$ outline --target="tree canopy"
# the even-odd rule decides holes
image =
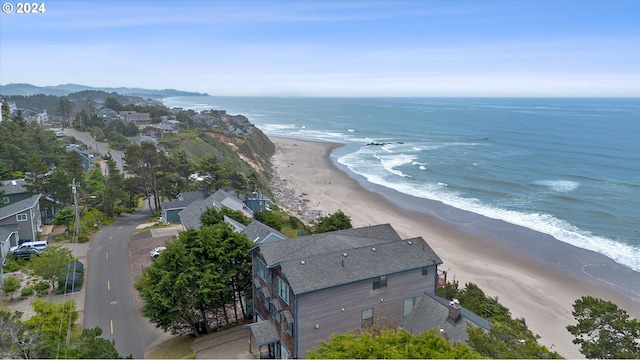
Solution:
[[[480,328],[468,328],[469,339],[468,344],[475,351],[486,357],[493,358],[561,358],[559,353],[549,350],[546,346],[538,343],[538,336],[529,330],[524,319],[520,318],[513,319],[508,308],[500,304],[497,297],[488,297],[475,283],[467,283],[463,289],[459,289],[458,282],[454,280],[438,290],[438,295],[451,300],[455,298],[459,300],[462,306],[492,323],[492,327],[488,333]]]
[[[206,226],[198,230],[190,230],[180,233],[178,239],[166,245],[167,249],[163,251],[150,267],[145,269],[140,279],[135,285],[145,303],[142,310],[144,315],[158,327],[173,334],[183,334],[190,333],[197,337],[207,332],[215,321],[215,326],[228,325],[230,321],[229,309],[233,309],[236,320],[246,316],[243,300],[244,293],[250,286],[251,258],[248,250],[252,245],[245,235],[234,232],[224,223],[219,223],[212,226]],[[238,316],[238,308],[241,308],[241,317]]]
[[[578,324],[567,326],[567,330],[576,337],[572,342],[580,345],[580,352],[588,358],[612,359],[616,358],[625,359],[640,359],[640,320],[629,317],[625,310],[620,308],[612,302],[589,296],[584,296],[574,302],[572,313]]]
[[[326,216],[322,216],[317,219],[313,227],[313,233],[322,233],[339,230],[352,229],[351,218],[345,214],[340,209],[338,211],[332,214]]]
[[[29,266],[35,275],[37,275],[50,282],[53,289],[55,289],[58,280],[64,278],[69,270],[69,264],[72,259],[72,251],[64,247],[52,245],[44,249],[40,254],[40,256],[32,256],[29,262]]]
[[[416,335],[411,334],[401,329],[387,329],[378,333],[360,330],[344,334],[334,334],[329,342],[321,341],[320,346],[307,353],[307,357],[313,359],[423,359],[444,358],[448,359],[461,358],[469,359],[474,358],[481,358],[483,357],[464,344],[453,344],[441,336],[434,330]]]
[[[75,324],[78,316],[74,301],[56,302],[38,299],[31,303],[35,314],[25,321],[21,321],[22,313],[17,311],[13,312],[5,309],[0,309],[0,357],[5,358],[11,358],[26,359],[31,358],[106,359],[122,358],[115,348],[114,340],[107,340],[100,337],[102,330],[98,327],[90,329],[84,329]]]

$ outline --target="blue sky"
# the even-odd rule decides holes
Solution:
[[[156,89],[172,88],[218,95],[277,96],[640,96],[640,1],[278,1],[47,1],[44,14],[0,13],[0,84],[29,83],[40,86],[73,83],[101,87],[140,87]]]

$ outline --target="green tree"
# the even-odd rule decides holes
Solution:
[[[3,293],[11,297],[13,293],[17,291],[20,288],[21,284],[19,280],[13,276],[9,276],[4,279],[3,284],[1,289]]]
[[[72,109],[72,104],[70,100],[66,97],[62,97],[59,102],[58,104],[57,111],[57,115],[62,116],[64,121],[67,122],[70,120],[70,115],[73,110]]]
[[[36,193],[41,193],[45,185],[46,180],[46,174],[51,168],[42,161],[41,157],[36,154],[32,154],[29,158],[27,166],[28,174],[26,178],[28,185],[24,186],[31,192]]]
[[[30,257],[29,266],[35,275],[37,275],[50,282],[53,289],[55,289],[58,280],[64,278],[69,270],[69,264],[72,259],[72,253],[70,249],[59,246],[52,245],[43,250],[40,254],[40,256]]]
[[[590,296],[584,296],[574,302],[572,313],[578,324],[567,326],[567,330],[576,337],[572,342],[580,345],[580,352],[588,358],[613,359],[613,358],[636,359],[640,358],[640,321],[629,317],[626,311],[618,307],[615,303]]]
[[[248,251],[252,244],[244,235],[233,232],[225,223],[220,224],[204,227],[199,230],[189,230],[181,233],[177,240],[167,244],[167,249],[154,261],[153,265],[145,269],[140,279],[135,285],[145,303],[142,310],[144,315],[158,327],[173,334],[181,334],[190,333],[197,337],[202,334],[200,325],[203,321],[205,333],[210,327],[211,320],[218,325],[230,323],[228,308],[235,308],[236,302],[250,284],[250,255]]]
[[[144,190],[144,194],[148,201],[149,208],[156,212],[160,206],[158,179],[158,173],[162,170],[160,166],[164,153],[160,153],[152,142],[144,142],[140,145],[132,145],[127,148],[124,155],[124,170],[129,173],[137,176],[140,180]]]
[[[72,202],[73,198],[71,185],[72,183],[72,178],[61,168],[56,168],[46,177],[46,183],[43,188],[44,192],[53,198],[55,202],[63,206]]]
[[[37,345],[41,342],[39,334],[29,331],[21,320],[22,313],[18,311],[12,312],[6,309],[0,309],[0,357],[4,359],[9,358],[18,358],[27,359],[37,355]]]
[[[116,111],[121,111],[122,109],[122,104],[116,99],[112,97],[107,97],[105,100],[104,104],[105,108],[107,108]]]
[[[108,175],[105,180],[105,186],[102,195],[102,211],[108,216],[113,216],[115,208],[126,202],[128,196],[124,189],[124,177],[116,166],[116,162],[110,156],[106,161],[107,163]]]
[[[82,184],[84,176],[85,169],[84,168],[82,156],[78,151],[71,150],[67,152],[62,167],[71,179],[76,179],[76,184]]]
[[[551,351],[545,346],[538,343],[538,337],[529,330],[526,325],[524,319],[512,319],[509,317],[503,317],[501,321],[495,320],[491,323],[493,325],[488,333],[479,327],[471,328],[467,330],[469,337],[468,343],[471,348],[482,355],[491,358],[499,358],[526,359],[563,358],[557,352]]]
[[[474,283],[467,283],[463,289],[459,289],[459,284],[455,279],[436,291],[438,295],[450,300],[458,299],[463,307],[486,319],[491,323],[492,327],[488,333],[480,328],[468,328],[469,339],[468,344],[475,351],[489,358],[561,358],[559,354],[538,343],[539,337],[528,329],[525,320],[521,318],[512,319],[509,309],[499,303],[498,299],[486,296],[482,290]]]
[[[65,225],[68,231],[71,225],[75,218],[75,214],[73,206],[66,206],[55,214],[53,221],[54,225]]]
[[[453,344],[441,336],[434,330],[416,335],[412,335],[404,330],[386,329],[377,334],[368,331],[360,330],[344,334],[334,334],[329,342],[320,341],[320,346],[307,353],[307,357],[313,359],[404,359],[463,358],[467,359],[476,358],[482,358],[482,356],[463,344]]]
[[[200,219],[203,226],[211,226],[219,223],[224,222],[224,216],[227,216],[245,225],[249,225],[251,223],[251,219],[247,218],[241,211],[237,210],[232,210],[228,208],[224,207],[219,211],[216,208],[212,207],[205,210],[201,215]]]
[[[60,343],[64,344],[66,342],[67,330],[67,324],[74,324],[77,319],[78,314],[75,308],[75,302],[72,300],[58,303],[41,299],[36,299],[31,304],[35,314],[24,322],[24,324],[28,330],[39,334],[41,340],[36,348],[38,352],[37,356],[30,355],[31,357],[42,358],[58,358],[64,355],[65,347],[59,347]],[[65,331],[60,331],[63,323]]]
[[[282,219],[273,211],[268,210],[264,210],[254,214],[254,218],[258,221],[279,231],[282,229],[283,225]]]
[[[313,233],[322,233],[339,230],[352,229],[351,218],[345,214],[340,210],[327,216],[322,216],[317,219],[314,225],[313,229]]]
[[[78,359],[118,359],[122,358],[115,348],[115,341],[102,338],[101,339],[102,329],[97,326],[93,328],[83,328],[81,334],[73,339],[66,354],[67,358]]]

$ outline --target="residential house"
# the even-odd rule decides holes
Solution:
[[[82,149],[78,144],[71,144],[67,146],[67,151],[74,151],[78,152],[81,156],[82,162],[83,167],[85,172],[88,172],[95,168],[96,160],[92,153]]]
[[[0,181],[0,193],[3,193],[1,202],[0,206],[7,204],[14,203],[29,197],[28,191],[25,187],[27,183],[24,179],[14,179],[10,180]]]
[[[143,135],[139,136],[130,138],[131,143],[134,145],[138,145],[138,146],[142,145],[143,142],[149,142],[153,144],[157,147],[158,145],[158,141],[155,137]]]
[[[218,190],[210,196],[216,205],[219,211],[223,207],[229,208],[234,211],[240,211],[245,216],[251,219],[253,218],[253,211],[249,208],[246,205],[240,198],[233,193],[222,190]]]
[[[38,232],[40,232],[42,227],[42,222],[39,202],[41,198],[42,194],[36,194],[14,203],[8,204],[0,208],[0,225],[18,225],[18,243],[13,243],[9,246],[16,246],[19,242],[34,241],[38,239]]]
[[[3,284],[3,273],[2,268],[4,265],[6,260],[10,253],[11,244],[18,244],[18,239],[17,235],[18,233],[18,229],[17,225],[0,225],[0,288]]]
[[[204,197],[203,193],[196,191],[186,192],[178,194],[177,199],[173,201],[168,201],[161,204],[161,220],[169,222],[180,222],[179,213],[183,210],[189,205],[193,202]]]
[[[98,111],[98,116],[102,119],[105,126],[112,122],[113,120],[117,120],[120,119],[119,113],[116,111],[108,108],[104,108]]]
[[[26,187],[27,183],[24,179],[14,179],[10,180],[0,181],[0,192],[5,191],[0,203],[0,207],[14,203],[28,198],[31,196]],[[52,220],[58,207],[52,199],[45,196],[42,196],[40,200],[40,207],[41,219],[44,221],[48,221]]]
[[[240,211],[249,218],[253,218],[253,213],[242,201],[223,190],[218,190],[213,194],[205,198],[199,199],[194,201],[183,209],[179,214],[180,220],[185,229],[199,229],[202,225],[200,221],[200,216],[209,208],[215,208],[220,211],[224,206],[234,211]]]
[[[486,320],[462,307],[457,300],[450,301],[431,293],[428,293],[420,297],[413,299],[413,307],[409,299],[405,305],[408,311],[403,322],[402,327],[410,333],[417,334],[425,332],[429,330],[436,330],[443,336],[449,340],[458,343],[465,343],[469,340],[467,330],[468,327],[480,327],[489,332],[492,325]],[[408,310],[411,306],[413,310]]]
[[[226,216],[224,216],[224,221],[236,232],[241,233],[246,235],[248,239],[255,243],[260,243],[265,242],[282,240],[287,238],[284,234],[254,219],[249,225],[245,225]]]
[[[414,299],[422,297],[426,293],[434,294],[438,283],[438,265],[443,262],[422,238],[402,239],[389,224],[385,224],[259,243],[251,249],[252,256],[254,324],[248,325],[258,348],[268,353],[260,355],[278,358],[303,358],[321,340],[328,341],[333,333],[345,333],[358,328],[372,325],[375,318],[383,318],[398,325],[402,324],[405,316],[413,311]]]
[[[272,200],[264,195],[258,191],[254,191],[252,196],[247,198],[245,202],[247,205],[254,213],[269,209],[270,205],[273,204]]]
[[[134,123],[136,125],[143,125],[151,123],[151,117],[150,113],[139,113],[135,111],[120,111],[119,114],[121,120]]]

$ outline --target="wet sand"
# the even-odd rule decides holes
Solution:
[[[462,288],[466,282],[476,283],[489,296],[497,296],[500,302],[510,309],[514,317],[523,317],[532,331],[541,337],[540,342],[568,358],[583,358],[566,326],[575,322],[571,314],[573,302],[585,294],[612,301],[635,317],[640,316],[640,301],[634,301],[624,289],[617,288],[588,274],[588,263],[607,268],[599,272],[605,274],[611,269],[617,270],[615,263],[604,256],[559,242],[549,236],[477,215],[463,212],[435,202],[423,201],[398,193],[393,194],[373,185],[361,184],[341,170],[332,161],[329,154],[341,144],[272,137],[277,150],[272,160],[278,179],[278,186],[289,190],[277,197],[279,204],[301,214],[317,211],[325,215],[341,210],[350,217],[354,227],[390,223],[403,238],[423,237],[445,262],[439,268],[447,271],[449,280],[457,280]],[[401,208],[396,203],[408,204]]]

